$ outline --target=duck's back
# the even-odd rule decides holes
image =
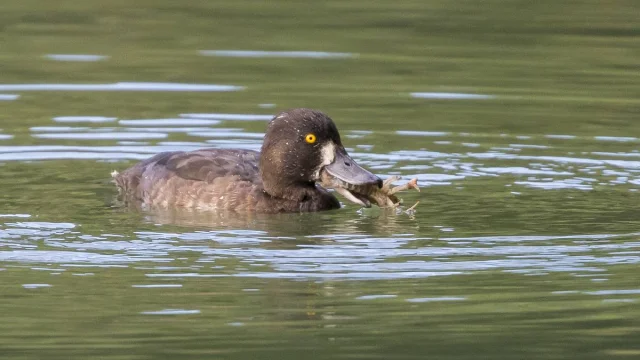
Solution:
[[[189,152],[164,152],[137,164],[121,173],[115,173],[113,177],[124,198],[130,201],[134,200],[152,207],[167,207],[171,206],[204,209],[251,210],[264,206],[262,183],[258,167],[260,154],[256,151],[219,149],[205,149]]]

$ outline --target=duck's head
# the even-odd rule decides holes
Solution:
[[[305,195],[298,189],[315,187],[315,183],[321,180],[321,173],[329,175],[342,183],[354,185],[366,185],[373,184],[382,185],[381,179],[358,165],[348,154],[341,142],[339,133],[334,123],[328,116],[321,112],[309,109],[300,108],[285,111],[275,116],[271,121],[268,126],[262,147],[260,161],[260,171],[265,191],[271,195],[298,201]],[[355,194],[351,193],[344,189],[340,189],[342,194],[356,203],[367,207],[368,203]]]

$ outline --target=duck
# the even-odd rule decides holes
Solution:
[[[376,186],[382,188],[382,180],[356,163],[347,152],[341,141],[339,132],[333,120],[321,111],[304,108],[297,108],[281,112],[273,117],[268,124],[260,151],[237,149],[208,148],[191,151],[179,151],[163,152],[144,160],[121,172],[113,171],[112,177],[121,199],[126,203],[134,202],[147,208],[180,208],[242,212],[271,213],[311,212],[341,209],[341,203],[332,192],[320,185],[321,179],[329,177],[343,184]],[[352,202],[364,207],[370,207],[369,203],[359,195],[342,188],[335,190]]]

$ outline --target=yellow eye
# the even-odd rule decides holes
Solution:
[[[311,133],[310,133],[305,136],[305,141],[310,144],[311,144],[315,143],[317,139],[315,135]]]

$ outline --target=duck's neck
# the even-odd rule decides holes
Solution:
[[[266,193],[271,197],[274,204],[279,203],[286,204],[286,208],[292,208],[288,211],[310,212],[335,209],[340,208],[340,204],[336,197],[323,188],[318,186],[314,183],[306,183],[304,184],[294,184],[284,187],[264,187]],[[284,202],[281,200],[287,200]]]
[[[273,183],[264,179],[263,180],[263,185],[266,192],[274,198],[280,198],[298,202],[304,201],[314,195],[316,188],[314,183],[288,183],[284,184],[279,182]]]

